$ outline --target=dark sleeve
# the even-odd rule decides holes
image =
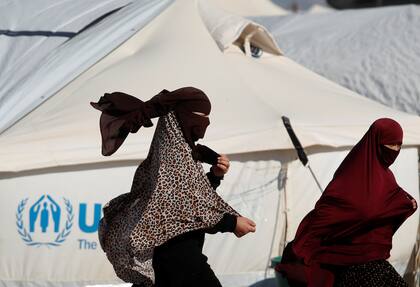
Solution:
[[[223,217],[216,225],[211,228],[205,230],[206,233],[210,233],[213,234],[219,232],[232,232],[235,230],[236,226],[237,217],[234,215],[230,215],[232,214],[225,213]],[[220,184],[223,179],[223,177],[219,177],[215,175],[214,174],[210,168],[210,172],[206,174],[213,188],[214,189],[218,189],[217,188]]]
[[[223,232],[221,233],[228,232],[234,232],[234,231],[236,227],[237,220],[237,216],[227,213],[225,213],[223,217],[216,225],[211,228],[205,230],[206,233],[214,234],[218,232]]]
[[[217,189],[217,188],[220,184],[224,177],[219,177],[215,175],[214,174],[210,168],[210,171],[206,174],[208,178],[213,189]]]

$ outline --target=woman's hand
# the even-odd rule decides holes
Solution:
[[[417,203],[416,201],[411,195],[404,191],[404,192],[406,196],[411,202],[413,209],[417,209]]]
[[[234,234],[239,238],[245,235],[250,232],[255,232],[256,230],[256,224],[251,220],[245,217],[238,216],[237,219],[236,228],[235,226]]]
[[[222,177],[228,172],[230,164],[230,162],[229,158],[225,155],[220,155],[222,156],[218,157],[218,161],[217,164],[213,165],[211,169],[214,175],[218,177]]]
[[[413,209],[417,209],[417,203],[415,199],[411,199],[412,205],[413,205]]]

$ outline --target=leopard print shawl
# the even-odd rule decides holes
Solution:
[[[127,282],[153,286],[154,280],[154,274],[152,266],[153,251],[155,247],[178,235],[194,230],[210,228],[220,221],[225,213],[240,215],[213,190],[200,162],[195,162],[191,154],[191,148],[186,142],[174,113],[172,112],[159,118],[148,156],[137,169],[134,176],[131,192],[119,196],[108,203],[104,208],[104,217],[100,220],[99,235],[101,245],[119,278]]]

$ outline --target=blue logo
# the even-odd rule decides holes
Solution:
[[[29,227],[29,232],[25,226],[23,218],[25,213],[25,208],[29,198],[24,199],[19,203],[16,214],[16,223],[18,232],[22,240],[29,246],[45,246],[49,247],[54,246],[60,246],[70,234],[73,223],[74,214],[73,213],[73,208],[69,200],[63,198],[64,206],[60,206],[50,195],[42,195],[33,205],[29,207],[28,217]],[[65,219],[65,223],[61,226],[63,219]],[[66,218],[62,218],[63,213]]]

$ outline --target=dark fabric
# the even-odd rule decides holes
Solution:
[[[225,213],[223,217],[216,225],[211,228],[203,230],[202,229],[203,233],[207,233],[213,234],[219,232],[225,233],[223,232],[234,232],[235,228],[236,228],[237,216],[227,213]],[[220,184],[223,177],[219,177],[215,175],[212,171],[211,171],[206,174],[214,190],[218,189],[217,188]]]
[[[206,256],[202,254],[202,249],[204,241],[204,232],[194,231],[174,238],[155,249],[153,260],[153,266],[155,273],[155,287],[221,287],[220,283],[208,264]]]
[[[198,115],[193,113],[193,111],[198,111],[204,113],[197,108],[192,110],[187,109],[187,108],[180,105],[178,109],[175,110],[176,114],[181,126],[182,131],[184,135],[186,141],[194,151],[195,146],[195,142],[204,137],[207,128],[210,123],[209,118]]]
[[[195,147],[194,142],[203,137],[209,122],[208,118],[194,114],[192,112],[198,112],[208,115],[211,110],[211,105],[209,100],[203,91],[192,87],[184,87],[171,92],[164,90],[149,100],[145,102],[130,95],[121,92],[105,93],[96,104],[91,101],[91,105],[102,112],[100,120],[100,128],[102,139],[102,154],[106,156],[112,155],[122,144],[129,133],[136,133],[141,126],[148,127],[153,126],[151,119],[165,115],[170,111],[174,111],[177,117],[185,138],[191,149]]]
[[[324,272],[329,272],[334,278],[333,287],[386,287],[390,286],[395,287],[408,287],[408,285],[400,275],[396,271],[388,261],[384,260],[376,260],[362,264],[347,266],[335,266],[326,264],[322,265]],[[276,266],[276,270],[281,272],[284,276],[288,278],[288,285],[291,287],[304,287],[308,286],[305,278],[301,275],[305,273],[304,266],[301,258],[297,257],[294,253],[290,242],[284,250],[282,258],[282,263]],[[283,269],[279,267],[283,265]],[[319,285],[320,287],[326,285]]]
[[[376,260],[363,264],[346,267],[336,273],[336,281],[333,287],[383,287],[387,286],[398,287],[408,287],[408,285],[400,275],[396,271],[388,261],[384,260]]]
[[[207,287],[219,287],[221,285],[214,273],[211,269],[207,262],[207,257],[202,253],[205,237],[205,233],[228,232],[233,232],[236,226],[236,215],[225,214],[224,216],[212,229],[191,231],[171,239],[155,249],[153,257],[153,266],[155,273],[155,287],[194,287],[198,286]],[[209,172],[207,175],[212,185],[215,190],[220,184],[220,179]]]
[[[298,257],[294,252],[292,246],[293,242],[289,242],[286,246],[283,252],[282,257],[281,263],[275,266],[275,270],[279,272],[288,279],[288,283],[290,287],[307,287],[307,281],[305,275],[305,266],[302,258]]]
[[[303,219],[298,228],[292,247],[295,254],[304,261],[304,268],[300,269],[300,274],[293,274],[307,282],[308,286],[331,286],[335,278],[329,270],[324,268],[322,264],[341,265],[345,266],[364,263],[375,260],[389,258],[392,242],[392,236],[399,227],[414,211],[411,201],[412,197],[399,187],[389,166],[399,154],[383,146],[387,144],[402,144],[403,133],[399,124],[392,119],[379,119],[373,123],[367,132],[345,158],[335,173],[333,178],[316,204],[314,209]],[[286,272],[291,269],[286,264],[279,266],[278,270]]]
[[[218,158],[220,155],[208,147],[200,144],[197,144],[193,150],[193,158],[201,162],[204,162],[212,165],[216,165],[218,160]]]
[[[207,233],[214,234],[218,232],[223,232],[221,233],[228,232],[234,232],[234,231],[236,227],[237,220],[237,216],[226,213],[223,217],[214,227],[207,229],[203,230]]]
[[[221,181],[222,179],[223,181],[223,177],[219,177],[215,175],[214,174],[213,172],[209,172],[206,174],[210,182],[210,183],[214,190],[215,189],[220,185]]]

